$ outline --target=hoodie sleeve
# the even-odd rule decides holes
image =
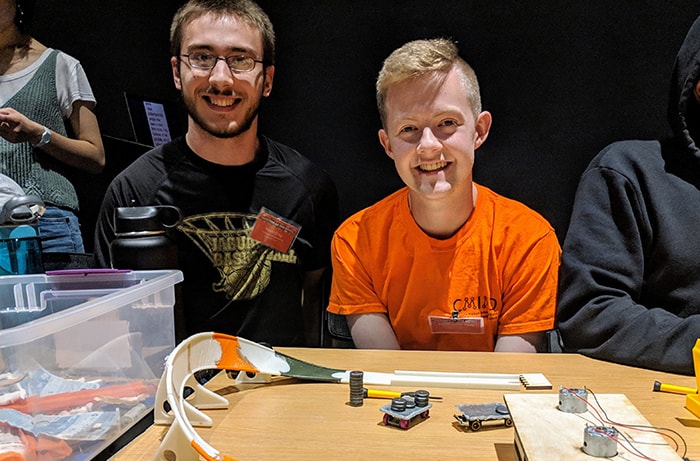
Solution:
[[[645,254],[653,243],[654,236],[642,195],[633,182],[614,169],[592,164],[583,175],[578,188],[570,225],[564,244],[560,271],[557,319],[565,350],[579,352],[592,357],[629,365],[683,374],[693,374],[692,348],[700,334],[700,316],[692,315],[684,318],[675,314],[666,306],[644,305]]]

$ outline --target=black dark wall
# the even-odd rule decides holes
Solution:
[[[475,0],[426,1],[352,0],[259,0],[275,25],[278,43],[277,70],[272,96],[264,105],[261,123],[266,134],[299,150],[328,170],[339,187],[343,217],[378,200],[401,185],[377,140],[379,122],[374,100],[374,80],[384,58],[394,49],[410,39],[447,36],[459,41],[462,55],[473,65],[480,79],[484,108],[493,113],[494,123],[487,143],[477,152],[476,180],[507,196],[521,200],[547,217],[563,239],[578,178],[590,159],[609,142],[626,138],[653,138],[665,133],[669,74],[677,50],[694,18],[700,13],[700,3],[688,0],[667,2],[632,0],[561,1]],[[47,45],[64,50],[82,61],[98,100],[97,113],[104,135],[130,139],[131,133],[123,91],[176,100],[169,63],[168,32],[171,16],[182,2],[158,0],[72,1],[38,0],[35,35]],[[114,149],[107,156],[129,155]]]

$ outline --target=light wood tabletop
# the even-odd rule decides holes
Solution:
[[[553,386],[552,390],[524,390],[516,391],[439,388],[424,388],[442,400],[431,400],[430,416],[405,429],[383,424],[381,407],[391,402],[386,399],[365,399],[361,407],[349,406],[349,388],[348,384],[305,382],[290,378],[275,377],[270,384],[251,384],[237,385],[222,372],[206,386],[229,400],[231,406],[226,410],[206,410],[213,420],[212,428],[197,428],[197,432],[209,443],[224,454],[241,461],[288,460],[429,460],[456,459],[509,461],[518,459],[514,446],[514,428],[499,424],[486,424],[475,433],[459,423],[454,416],[458,412],[455,405],[503,402],[503,394],[558,394],[560,386],[571,388],[587,388],[596,394],[623,394],[653,426],[673,429],[683,436],[688,446],[687,458],[700,461],[700,421],[684,407],[685,395],[652,391],[655,381],[696,388],[695,378],[612,364],[575,354],[535,354],[334,349],[276,348],[280,353],[330,368],[383,372],[402,370],[510,374],[543,373]],[[110,459],[128,461],[152,460],[168,427],[153,425]],[[374,386],[378,389],[406,392],[414,389]],[[612,459],[642,459],[618,456]]]

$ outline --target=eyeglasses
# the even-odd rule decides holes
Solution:
[[[247,72],[252,71],[257,63],[263,63],[264,61],[255,59],[249,56],[243,55],[235,55],[223,57],[207,53],[197,52],[196,53],[182,54],[179,56],[185,58],[191,68],[210,72],[216,65],[219,60],[225,61],[230,70],[234,72]]]

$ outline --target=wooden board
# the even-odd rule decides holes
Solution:
[[[643,431],[626,428],[621,425],[651,425],[646,419],[623,394],[596,394],[600,408],[589,394],[589,412],[577,414],[564,412],[558,409],[559,398],[558,393],[529,395],[525,394],[505,394],[504,398],[515,427],[515,441],[521,461],[547,461],[555,459],[590,461],[598,459],[625,460],[636,460],[643,459],[618,446],[618,454],[611,458],[598,458],[588,455],[582,450],[585,426],[589,425],[598,426],[602,424],[595,413],[591,408],[602,409],[607,413],[609,419],[618,424],[612,424],[623,435],[633,442],[634,446],[645,455],[653,459],[682,461],[682,459],[668,443],[668,439],[655,432]]]

